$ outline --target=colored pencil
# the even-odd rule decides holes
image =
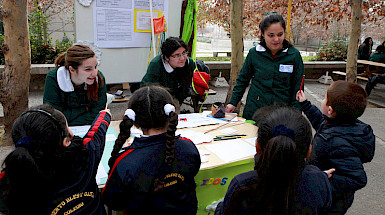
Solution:
[[[301,84],[300,89],[301,92],[303,90],[303,86],[305,77],[305,75],[303,75]]]

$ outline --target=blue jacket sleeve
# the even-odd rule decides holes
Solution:
[[[318,129],[320,126],[325,120],[322,115],[322,112],[315,106],[310,103],[310,101],[306,100],[302,102],[300,102],[301,109],[305,114],[315,130],[319,130]]]
[[[360,159],[356,154],[356,151],[353,147],[351,148],[348,147],[349,144],[342,144],[336,142],[342,142],[347,141],[340,137],[335,137],[328,144],[335,146],[337,145],[341,146],[337,148],[330,148],[330,151],[326,152],[325,156],[329,156],[330,167],[337,169],[330,180],[332,186],[333,192],[342,193],[340,194],[353,193],[362,188],[366,185],[367,181],[367,177],[362,163]]]

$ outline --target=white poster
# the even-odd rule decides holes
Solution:
[[[93,5],[94,21],[94,40],[96,45],[101,48],[116,48],[139,47],[150,47],[151,40],[150,25],[151,20],[150,19],[149,0],[96,0]],[[164,15],[167,23],[168,17],[168,0],[152,0],[153,10],[153,19]]]

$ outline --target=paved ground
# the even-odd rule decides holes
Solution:
[[[377,86],[370,97],[370,104],[361,118],[359,119],[371,125],[377,138],[376,139],[376,153],[372,162],[365,164],[365,168],[368,178],[368,183],[366,187],[358,191],[355,196],[355,200],[352,207],[348,211],[347,215],[358,215],[365,214],[370,215],[385,214],[385,163],[385,127],[384,123],[385,115],[385,109],[378,106],[379,105],[385,108],[385,100],[382,96],[385,86]],[[327,89],[328,85],[324,85],[312,80],[306,80],[305,92],[307,97],[311,102],[319,107]],[[113,116],[113,120],[121,120],[126,106],[126,102],[121,103],[112,103],[109,107],[111,110]],[[209,96],[205,103],[212,103],[218,101],[224,102],[228,88],[213,88],[217,91],[217,95],[213,96]],[[42,103],[42,92],[30,92],[30,106],[38,105]],[[12,149],[12,147],[0,147],[0,164],[4,158]],[[189,106],[183,105],[181,109],[192,110]],[[116,92],[112,89],[111,93]],[[372,103],[376,103],[378,105],[373,105]],[[359,83],[363,85],[365,83]]]

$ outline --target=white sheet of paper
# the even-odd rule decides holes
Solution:
[[[222,123],[226,123],[227,121],[217,119],[210,117],[204,116],[201,114],[197,113],[194,113],[190,114],[179,114],[178,117],[178,123],[177,128],[191,128],[206,125],[218,124]]]
[[[211,153],[207,150],[203,149],[199,147],[197,147],[198,151],[199,151],[200,155],[210,155]]]
[[[250,138],[244,139],[245,141],[253,145],[254,146],[255,146],[257,138],[258,137],[254,137]]]
[[[231,128],[226,128],[218,131],[225,134],[233,134],[238,131],[238,130]]]
[[[101,178],[109,177],[108,176],[108,175],[105,169],[102,164],[103,163],[99,163],[99,164],[96,177],[96,182],[99,183],[101,182]]]
[[[207,144],[205,147],[210,151],[215,154],[221,159],[226,162],[230,162],[242,159],[246,157],[255,155],[256,151],[255,147],[252,146],[244,141],[240,139],[235,139],[233,140],[228,140],[217,142],[219,143]]]
[[[195,145],[203,143],[211,142],[213,139],[211,135],[204,134],[203,132],[197,132],[189,130],[177,130],[176,133],[176,135],[180,135],[179,134],[183,137],[190,139]]]
[[[206,155],[202,155],[200,156],[201,162],[201,163],[205,163],[209,161],[208,157]]]
[[[106,137],[106,141],[114,141],[118,138],[113,134],[107,134]]]
[[[74,135],[82,137],[85,135],[90,128],[90,125],[86,125],[84,126],[70,126],[70,128],[72,131]]]

